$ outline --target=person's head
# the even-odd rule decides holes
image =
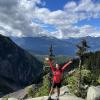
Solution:
[[[60,69],[60,67],[58,63],[56,63],[56,69]]]

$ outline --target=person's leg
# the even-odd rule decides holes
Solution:
[[[49,94],[49,97],[51,97],[52,93],[53,93],[54,89],[52,86]]]
[[[57,87],[57,95],[59,98],[60,92],[60,88]]]
[[[52,87],[50,92],[49,95],[48,100],[51,100],[51,96],[54,90],[54,88]]]
[[[58,83],[57,86],[57,100],[59,100],[60,91],[61,83]]]
[[[56,86],[56,85],[57,84],[53,83],[50,91],[48,100],[51,99],[51,96]]]

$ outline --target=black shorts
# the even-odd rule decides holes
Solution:
[[[57,88],[55,87],[60,88],[61,87],[61,83],[53,83],[52,86],[53,88]]]

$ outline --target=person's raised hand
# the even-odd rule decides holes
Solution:
[[[48,62],[50,62],[48,61],[53,62],[53,60],[48,57],[44,59]]]
[[[74,62],[71,60],[67,63],[71,63],[70,64]]]
[[[47,57],[44,59],[47,61],[51,60]]]

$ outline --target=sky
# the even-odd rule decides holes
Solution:
[[[73,38],[77,38],[89,36],[94,37],[100,37],[100,0],[0,0],[0,34],[2,34],[6,36],[24,37],[38,37],[43,36],[54,37],[60,39]]]

